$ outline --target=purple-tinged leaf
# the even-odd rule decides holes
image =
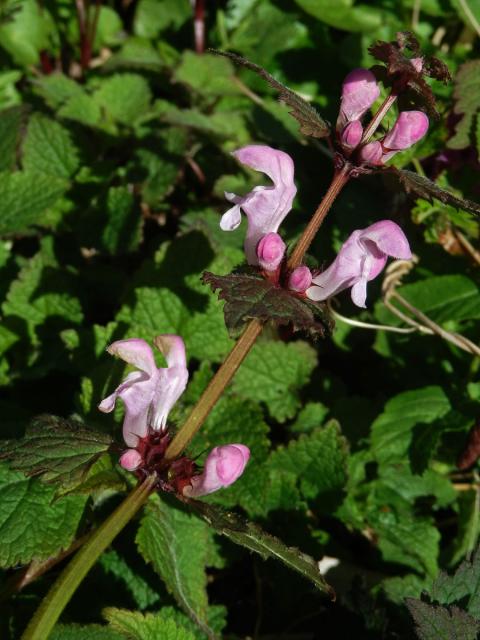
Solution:
[[[406,604],[415,622],[415,630],[420,640],[476,640],[478,632],[480,629],[480,622],[461,609],[455,606],[449,607],[434,605],[412,598],[406,598]]]
[[[279,92],[279,100],[284,102],[291,109],[290,114],[300,123],[300,131],[305,135],[317,138],[322,138],[328,136],[331,132],[329,122],[323,119],[315,108],[311,105],[299,95],[274,78],[273,76],[260,66],[238,55],[228,52],[211,49],[213,53],[227,57],[237,64],[245,67],[255,72],[270,84],[270,85]]]
[[[13,470],[21,471],[27,476],[39,476],[44,482],[57,484],[61,489],[60,493],[66,492],[83,481],[91,467],[99,458],[111,448],[113,441],[109,435],[88,429],[79,423],[50,415],[42,415],[34,419],[23,437],[19,439],[3,441],[1,447],[0,460],[5,460]]]
[[[416,197],[422,198],[431,202],[435,199],[459,209],[475,214],[480,214],[480,204],[457,196],[442,188],[438,185],[427,178],[416,173],[406,170],[399,170],[394,167],[389,167],[380,171],[382,171],[396,177],[405,190]]]
[[[240,273],[232,273],[226,276],[219,276],[205,271],[203,277],[203,282],[210,285],[213,291],[220,290],[219,298],[226,301],[224,309],[225,321],[227,328],[232,335],[238,334],[246,322],[254,318],[264,321],[272,320],[276,325],[291,325],[295,331],[304,331],[313,336],[323,336],[330,333],[333,328],[333,321],[326,305],[321,303],[316,303],[278,286],[251,270]]]

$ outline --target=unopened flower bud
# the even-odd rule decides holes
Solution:
[[[375,141],[367,144],[361,148],[359,154],[359,158],[362,163],[366,163],[372,165],[378,165],[382,163],[382,158],[383,152],[382,145],[379,141]]]
[[[414,68],[417,72],[417,73],[421,73],[423,68],[423,58],[421,57],[418,57],[410,59],[410,62]]]
[[[139,452],[135,449],[129,449],[123,453],[119,460],[120,465],[125,469],[129,471],[133,471],[137,469],[142,463],[142,457]]]
[[[189,497],[196,497],[206,495],[232,484],[241,476],[250,457],[250,450],[245,446],[241,444],[230,444],[216,447],[210,452],[205,462],[203,474],[192,477],[189,485],[183,489],[183,494]]]
[[[312,280],[312,275],[309,268],[304,265],[296,268],[290,275],[288,281],[288,288],[299,293],[305,292],[308,287],[310,287]]]
[[[344,124],[361,118],[372,105],[378,97],[380,93],[375,77],[371,71],[362,68],[358,68],[350,72],[346,77],[343,83],[341,105],[339,118],[341,123]]]
[[[426,134],[429,124],[429,120],[425,113],[418,111],[405,111],[400,113],[392,129],[385,137],[383,141],[383,146],[387,149],[391,151],[403,150],[407,149],[417,142]]]
[[[352,148],[356,147],[360,143],[363,133],[363,128],[361,122],[356,120],[349,123],[344,129],[341,135],[341,141],[343,145],[347,147]]]
[[[272,232],[262,237],[257,246],[257,256],[260,267],[266,271],[275,271],[282,261],[285,252],[286,246],[279,234]]]

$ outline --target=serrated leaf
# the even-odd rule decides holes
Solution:
[[[417,635],[420,640],[476,640],[478,632],[480,629],[480,622],[458,607],[444,607],[436,605],[432,605],[422,601],[407,597],[406,602],[407,606],[415,622],[415,628]]]
[[[455,82],[454,97],[456,101],[454,112],[462,116],[455,126],[455,133],[446,144],[450,149],[463,149],[472,145],[476,142],[477,147],[480,141],[475,135],[475,123],[478,117],[480,110],[480,60],[472,60],[461,65],[455,77]]]
[[[382,23],[382,13],[380,9],[376,7],[357,3],[353,4],[353,0],[341,0],[333,4],[328,0],[295,0],[296,3],[305,11],[316,18],[329,25],[338,29],[354,32],[371,32],[381,27]]]
[[[480,547],[478,547],[473,557],[462,562],[453,575],[449,575],[442,571],[432,585],[431,594],[432,599],[439,602],[444,605],[450,605],[456,603],[461,604],[475,619],[480,620]]]
[[[205,571],[208,556],[210,533],[208,527],[193,515],[156,497],[152,499],[142,519],[136,539],[139,550],[147,562],[151,562],[180,606],[197,625],[208,633],[208,599],[206,590],[207,578]]]
[[[108,451],[113,441],[109,435],[87,429],[78,423],[49,415],[44,415],[35,418],[23,437],[17,440],[3,441],[0,453],[0,460],[6,460],[12,469],[23,472],[28,476],[39,476],[44,482],[59,485],[62,491],[67,491],[84,480],[90,468],[99,458],[103,454]]]
[[[52,254],[51,242],[47,242],[45,246],[23,266],[16,279],[11,282],[2,310],[5,316],[12,316],[18,318],[27,325],[29,336],[34,344],[38,344],[37,326],[43,324],[50,316],[57,326],[60,321],[69,325],[81,323],[83,316],[82,308],[79,300],[71,293],[72,287],[72,280],[68,272],[61,270]]]
[[[242,57],[232,53],[215,50],[212,50],[215,54],[224,56],[232,60],[237,64],[253,71],[265,80],[275,89],[279,92],[279,100],[283,101],[291,109],[290,114],[300,123],[300,131],[306,135],[317,138],[322,138],[330,135],[330,124],[320,116],[316,109],[300,96],[277,80],[273,76],[260,66]]]
[[[374,422],[371,428],[371,446],[373,454],[379,463],[385,465],[403,461],[407,452],[412,439],[413,427],[418,424],[429,424],[446,415],[450,409],[450,403],[442,388],[435,386],[400,393],[386,403],[383,413]]]
[[[435,199],[459,209],[475,214],[480,214],[480,204],[457,196],[442,188],[437,184],[422,176],[417,173],[406,170],[399,170],[393,167],[389,167],[388,169],[382,170],[398,179],[403,188],[409,193],[417,197],[419,197],[431,202]]]
[[[292,325],[294,330],[305,331],[312,335],[323,336],[330,333],[333,328],[333,321],[326,305],[321,303],[315,303],[278,286],[254,273],[232,273],[226,276],[218,276],[206,271],[203,276],[203,282],[211,286],[212,290],[220,290],[219,299],[227,301],[224,308],[225,322],[231,334],[237,334],[244,326],[247,321],[255,318],[264,321],[270,320],[279,325]]]
[[[255,344],[243,363],[236,375],[233,382],[234,391],[244,397],[259,402],[265,402],[271,415],[280,422],[293,418],[300,405],[299,391],[308,381],[317,361],[315,350],[305,342],[300,341],[287,344],[281,342],[264,340]]]
[[[64,179],[47,176],[41,173],[30,171],[21,171],[13,173],[5,172],[0,173],[0,234],[9,234],[23,232],[32,224],[42,225],[44,221],[43,215],[47,209],[53,206],[68,188],[68,182]]]
[[[16,165],[20,142],[28,111],[27,107],[23,106],[16,106],[0,111],[0,171],[13,170]]]
[[[160,599],[160,595],[141,574],[134,570],[118,552],[113,549],[102,554],[99,560],[100,565],[109,576],[114,576],[117,580],[122,582],[130,593],[136,604],[142,610],[147,608],[157,603]]]
[[[148,82],[140,75],[129,73],[118,73],[103,81],[100,87],[95,93],[93,97],[96,103],[105,112],[106,116],[116,122],[129,126],[135,125],[136,122],[146,114],[150,107],[152,95]]]
[[[291,441],[287,447],[279,447],[271,455],[267,464],[269,468],[292,473],[297,476],[301,492],[306,499],[313,499],[324,493],[342,490],[346,482],[346,465],[348,450],[348,445],[346,440],[341,434],[339,426],[336,422],[332,421],[323,427],[318,428],[308,435],[302,435],[296,440]]]
[[[23,153],[22,158],[23,168],[27,171],[37,172],[60,178],[69,178],[75,173],[79,166],[79,157],[78,150],[71,138],[70,132],[59,123],[41,114],[34,114],[29,121],[26,135],[22,149]]]
[[[109,623],[109,628],[119,632],[122,638],[126,638],[130,640],[195,640],[195,636],[189,631],[176,622],[173,618],[163,615],[161,611],[155,614],[149,613],[145,614],[112,608],[106,608],[103,612],[104,616]]]
[[[10,470],[2,463],[0,469],[0,553],[0,567],[11,567],[34,560],[43,560],[69,546],[73,541],[81,520],[86,498],[78,496],[68,496],[54,501],[54,489],[42,483],[38,479],[26,478],[23,473]]]
[[[219,533],[227,537],[234,542],[258,554],[265,560],[269,558],[277,559],[293,570],[312,582],[315,587],[325,595],[333,599],[336,597],[332,588],[326,582],[320,572],[318,564],[315,560],[298,549],[286,546],[280,539],[265,532],[261,527],[254,523],[246,520],[235,513],[226,511],[219,507],[195,500],[187,502]]]
[[[230,62],[223,58],[206,53],[200,56],[188,50],[183,53],[181,63],[176,69],[174,75],[174,79],[190,87],[202,95],[209,97],[232,95],[237,95],[239,92],[239,88],[233,81],[233,68]]]

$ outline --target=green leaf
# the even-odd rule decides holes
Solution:
[[[29,121],[26,137],[23,144],[23,153],[22,160],[23,168],[27,171],[42,173],[59,178],[69,178],[76,172],[79,166],[78,150],[71,138],[69,131],[57,122],[40,114],[34,114]]]
[[[176,30],[187,20],[192,17],[192,9],[188,0],[140,0],[137,5],[134,22],[134,31],[136,35],[150,39],[156,39],[161,32],[170,27]]]
[[[328,0],[294,0],[306,12],[329,25],[338,29],[355,32],[371,32],[380,28],[384,19],[383,12],[379,9],[372,6],[358,4],[354,4],[353,0],[338,0],[334,5]]]
[[[18,318],[27,325],[29,336],[33,343],[37,345],[41,342],[37,334],[37,326],[43,324],[48,317],[55,321],[55,325],[61,324],[69,326],[79,324],[83,318],[82,308],[78,299],[70,293],[72,289],[72,282],[69,274],[61,270],[51,252],[51,248],[45,247],[26,263],[19,273],[18,278],[12,281],[2,308],[4,315]]]
[[[315,303],[275,284],[269,280],[262,277],[254,270],[249,270],[245,273],[232,273],[226,276],[219,276],[207,271],[203,276],[203,282],[210,285],[213,291],[220,289],[219,299],[227,301],[224,308],[225,322],[231,334],[238,334],[247,321],[255,318],[266,322],[270,320],[279,325],[290,325],[297,331],[304,331],[313,336],[323,336],[330,333],[333,327],[333,321],[326,305],[322,303]]]
[[[334,420],[323,427],[318,428],[308,435],[303,435],[297,440],[291,441],[287,447],[278,447],[271,455],[267,464],[269,468],[292,473],[297,477],[303,496],[307,499],[313,499],[324,493],[343,490],[346,480],[346,463],[348,451],[347,441],[341,434],[339,426]]]
[[[433,584],[431,591],[431,598],[436,601],[444,605],[459,604],[478,620],[480,620],[480,546],[471,559],[465,559],[452,576],[442,571]]]
[[[445,607],[433,605],[411,598],[407,598],[406,603],[411,614],[415,622],[415,630],[420,640],[476,640],[478,632],[480,629],[480,622],[469,615],[464,611],[456,607]]]
[[[298,549],[286,546],[281,540],[267,533],[255,523],[249,522],[232,512],[225,511],[217,506],[190,499],[189,504],[219,533],[227,537],[232,541],[260,555],[264,560],[271,558],[279,560],[292,570],[297,572],[307,579],[311,581],[316,588],[325,595],[333,599],[336,597],[332,588],[326,582],[320,572],[318,564],[315,560]]]
[[[0,25],[0,44],[13,58],[16,63],[22,66],[36,65],[39,61],[39,54],[41,50],[48,50],[50,44],[49,39],[55,29],[53,21],[46,7],[40,7],[35,0],[23,0],[18,6],[18,11],[13,12],[11,19]]]
[[[102,227],[100,232],[102,243],[109,253],[114,255],[129,252],[137,249],[141,239],[141,231],[142,219],[139,210],[135,206],[134,196],[129,188],[124,186],[117,187],[109,187],[104,208],[106,220],[102,220]]]
[[[324,423],[326,418],[330,411],[326,406],[319,402],[309,402],[302,407],[290,429],[294,433],[308,433]]]
[[[27,563],[33,560],[43,560],[66,548],[73,542],[82,517],[86,497],[68,496],[54,501],[54,489],[35,479],[25,477],[23,473],[10,471],[5,465],[0,465],[0,536],[2,543],[0,547],[0,567],[9,567]]]
[[[146,609],[159,602],[160,596],[156,590],[137,572],[133,569],[120,554],[113,549],[102,554],[100,558],[99,563],[106,572],[123,583],[131,594],[135,602],[140,609]]]
[[[316,354],[313,348],[304,342],[299,341],[288,344],[281,342],[263,340],[254,346],[237,373],[233,382],[234,391],[244,397],[259,402],[265,402],[272,417],[281,422],[293,417],[300,406],[299,390],[308,382],[317,362]]]
[[[16,106],[0,111],[0,172],[9,170],[13,170],[17,162],[17,156],[21,139],[23,126],[24,126],[27,114],[27,109],[23,106]]]
[[[176,622],[173,618],[163,615],[162,612],[153,614],[149,613],[145,614],[112,608],[107,608],[102,612],[112,629],[119,632],[122,638],[126,638],[130,640],[160,640],[195,640],[195,636],[189,631]]]
[[[40,76],[34,83],[34,89],[45,101],[50,108],[57,109],[70,99],[84,95],[84,89],[79,83],[63,73],[56,72],[49,75]]]
[[[67,189],[68,184],[65,180],[30,171],[22,171],[13,173],[5,172],[0,173],[0,234],[9,234],[23,232],[27,230],[29,226],[34,224],[41,225],[45,222],[45,212],[54,205]]]
[[[450,409],[450,402],[442,389],[436,386],[432,386],[401,393],[387,402],[383,412],[374,422],[371,428],[371,449],[377,461],[384,465],[400,462],[404,460],[412,440],[413,428],[417,425],[430,424],[446,415]]]
[[[28,476],[39,476],[44,482],[60,485],[62,492],[70,489],[83,481],[92,465],[98,460],[100,456],[108,451],[112,443],[112,438],[105,434],[87,429],[80,424],[50,415],[43,415],[35,419],[27,430],[24,437],[17,440],[3,441],[0,456],[0,460],[6,460],[12,469],[23,472]]]
[[[125,640],[125,636],[119,632],[105,626],[97,625],[61,624],[57,624],[49,636],[49,640],[86,640],[88,637],[88,640]]]
[[[475,125],[480,109],[480,60],[473,60],[463,64],[459,69],[455,77],[455,82],[454,97],[456,101],[454,112],[458,115],[462,116],[455,126],[455,135],[448,140],[447,147],[454,149],[463,149],[472,145],[479,146],[479,140],[475,136]]]
[[[192,514],[157,497],[152,499],[143,517],[136,538],[139,550],[147,562],[151,562],[180,606],[202,629],[208,632],[208,599],[206,590],[207,580],[205,569],[211,543],[211,535],[208,527]]]
[[[148,83],[142,76],[130,73],[115,74],[103,81],[93,96],[96,103],[105,113],[107,118],[127,126],[132,126],[149,111],[152,97],[151,91]]]
[[[181,82],[202,95],[208,97],[212,97],[230,95],[237,95],[239,92],[239,88],[233,81],[233,68],[231,64],[227,59],[206,53],[200,56],[190,51],[185,51],[182,57],[182,61],[175,71],[174,77],[177,82]]]

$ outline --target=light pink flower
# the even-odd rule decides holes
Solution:
[[[399,115],[394,125],[385,137],[382,142],[384,150],[383,161],[385,161],[392,157],[398,151],[408,149],[420,140],[427,132],[429,125],[429,121],[427,115],[420,111],[402,111]]]
[[[360,161],[372,165],[379,165],[382,163],[383,155],[383,150],[381,142],[376,141],[365,144],[360,150],[359,153],[359,157]]]
[[[343,245],[333,263],[323,272],[313,278],[313,285],[305,292],[309,298],[316,301],[324,300],[333,296],[343,290],[351,287],[351,294],[352,300],[358,307],[365,307],[367,291],[367,282],[375,278],[383,269],[389,256],[398,259],[411,259],[411,252],[407,238],[399,226],[391,220],[384,220],[373,224],[367,228],[354,231]]]
[[[288,154],[265,145],[250,145],[237,150],[233,154],[241,163],[257,171],[265,173],[273,182],[273,186],[257,186],[249,193],[243,197],[230,193],[225,193],[225,197],[235,205],[222,216],[220,223],[221,230],[230,231],[235,229],[241,224],[241,209],[247,215],[248,225],[245,243],[245,251],[248,264],[258,265],[256,248],[262,237],[271,232],[277,232],[282,221],[291,209],[296,190],[293,180],[294,176],[294,167],[292,159]]]
[[[349,122],[360,120],[377,99],[380,94],[380,89],[372,72],[366,69],[360,68],[353,70],[345,77],[342,88],[342,92],[340,112],[337,126],[342,129]]]
[[[296,268],[290,275],[288,281],[288,288],[299,293],[305,292],[310,286],[312,282],[312,275],[310,270],[307,266],[303,265]]]
[[[266,271],[275,271],[282,261],[286,250],[286,246],[279,234],[272,232],[264,236],[259,242],[257,246],[257,256],[260,267]]]
[[[119,460],[120,465],[125,469],[129,471],[135,471],[143,462],[141,454],[135,449],[127,449],[121,456]]]
[[[167,362],[167,368],[157,368],[151,348],[144,340],[135,338],[117,341],[108,346],[108,352],[119,357],[140,370],[130,373],[114,392],[100,403],[98,409],[107,413],[113,411],[117,398],[121,398],[125,406],[123,429],[124,440],[129,447],[136,447],[138,439],[146,436],[150,428],[161,432],[165,429],[168,415],[173,406],[185,389],[188,379],[185,350],[183,339],[175,335],[165,334],[155,338],[154,343],[164,356]],[[127,456],[125,464],[130,464],[133,460]]]
[[[203,474],[191,477],[191,486],[184,487],[183,494],[189,497],[197,497],[209,494],[233,483],[241,476],[250,457],[250,450],[245,445],[239,444],[229,444],[215,447],[209,454],[205,462]]]

